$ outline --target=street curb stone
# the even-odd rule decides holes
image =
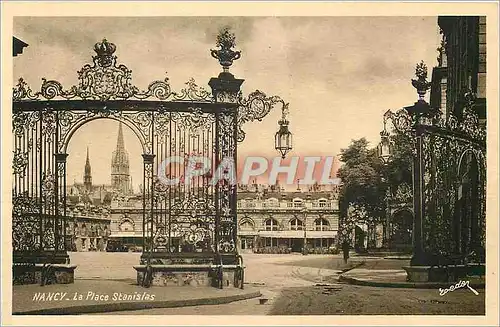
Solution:
[[[147,302],[128,302],[106,303],[90,305],[85,305],[55,308],[50,308],[24,311],[12,312],[13,315],[71,315],[91,313],[100,313],[118,311],[127,311],[160,308],[172,308],[189,306],[210,305],[224,304],[237,301],[255,298],[262,296],[259,290],[247,293],[228,296],[223,296],[207,298],[190,299],[182,300],[174,300]]]
[[[383,282],[367,280],[357,279],[357,278],[340,275],[339,277],[339,281],[354,285],[363,286],[383,287],[390,288],[405,288],[428,289],[447,288],[455,282],[443,283],[433,283],[431,282],[427,283],[395,282]],[[474,288],[483,289],[485,288],[485,283],[471,283],[470,286]]]

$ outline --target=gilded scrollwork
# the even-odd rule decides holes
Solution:
[[[219,243],[218,248],[219,246],[219,251],[223,253],[229,253],[234,252],[236,248],[235,245],[234,240],[230,239],[232,240],[220,240]]]
[[[42,188],[41,186],[42,194],[43,196],[48,199],[52,199],[55,195],[55,178],[54,174],[49,171],[47,171],[47,172],[43,174],[42,183]]]
[[[13,115],[12,119],[13,125],[13,133],[18,137],[22,137],[24,134],[29,115],[28,113],[21,112]]]
[[[435,127],[464,135],[468,138],[482,142],[486,141],[486,128],[481,123],[478,115],[474,108],[475,96],[470,92],[464,92],[464,104],[462,116],[458,117],[450,113],[447,115],[443,114],[439,109],[435,109],[430,112],[428,117],[425,115],[419,117],[418,121],[405,109],[401,109],[394,112],[389,110],[384,115],[384,125],[387,121],[391,121],[392,125],[397,132],[402,133],[409,133],[413,131],[417,123],[422,125]]]
[[[237,92],[229,91],[218,91],[216,97],[217,102],[222,103],[238,103],[242,101],[242,93],[241,91]]]
[[[191,78],[185,83],[186,87],[181,89],[179,93],[174,93],[172,99],[172,100],[177,101],[193,101],[210,102],[214,102],[211,92],[210,92],[199,86],[198,86],[193,78]]]
[[[44,223],[43,230],[43,238],[42,236],[43,241],[43,245],[45,249],[49,249],[51,250],[55,249],[56,239],[54,229],[54,219],[50,218],[46,218]]]
[[[12,223],[12,243],[14,251],[30,251],[39,247],[39,223],[38,216],[40,207],[36,199],[29,196],[28,192],[22,193],[13,193],[12,202],[12,214],[13,218]]]
[[[412,196],[422,201],[423,231],[424,250],[433,253],[450,254],[454,251],[464,251],[477,250],[478,243],[484,244],[486,163],[484,159],[486,147],[486,129],[479,117],[475,107],[476,97],[472,91],[466,90],[457,105],[461,106],[454,112],[461,112],[458,117],[451,112],[445,114],[438,108],[432,108],[424,100],[424,95],[431,85],[427,80],[427,67],[421,62],[416,69],[417,79],[412,79],[412,84],[417,90],[419,100],[414,106],[405,108],[395,112],[389,111],[384,114],[384,127],[387,121],[391,121],[395,131],[411,137],[414,159],[420,159],[417,155],[422,155],[422,161],[417,163],[424,168],[421,176],[417,175],[423,183],[422,194],[412,192]],[[468,224],[469,233],[476,233],[471,240],[459,241],[464,235],[456,235],[458,228],[457,217],[477,226],[473,228]],[[471,247],[465,250],[456,248],[461,241],[461,246]],[[417,139],[422,142],[422,149],[416,147]],[[396,197],[407,198],[404,194],[396,194]],[[468,206],[463,205],[464,201],[470,202]]]
[[[393,112],[389,110],[384,114],[384,124],[389,120],[391,121],[393,126],[397,132],[402,133],[407,133],[411,131],[413,127],[413,120],[411,116],[406,109],[400,109],[399,111]]]
[[[13,89],[13,101],[24,100],[22,99],[30,100],[34,100],[38,98],[37,94],[32,91],[30,87],[23,78],[19,78],[19,79],[16,85]]]
[[[29,146],[28,151],[23,151],[19,148],[14,151],[13,158],[13,162],[12,166],[14,174],[21,178],[25,177],[25,171],[29,161],[28,158],[29,151],[31,150]]]
[[[203,113],[201,109],[195,107],[191,107],[188,112],[172,112],[171,117],[172,121],[176,123],[177,129],[179,131],[187,131],[190,137],[195,137],[200,135],[201,133],[212,130],[215,122],[215,117],[213,114]]]
[[[285,115],[288,111],[288,104],[283,101],[279,96],[267,96],[263,91],[256,90],[248,95],[248,97],[240,99],[238,110],[238,137],[237,135],[238,142],[242,142],[245,138],[246,133],[243,130],[243,125],[248,122],[258,121],[262,121],[263,118],[268,115],[270,111],[278,105]]]
[[[41,133],[45,136],[45,141],[49,143],[51,143],[56,132],[57,124],[57,122],[56,113],[52,111],[48,110],[47,110],[43,112],[42,117],[42,129]]]
[[[154,113],[154,128],[155,136],[158,137],[159,142],[163,144],[164,142],[164,137],[169,136],[170,134],[170,125],[171,121],[169,113],[164,111],[165,110],[158,110],[160,111]]]
[[[199,220],[203,220],[207,218],[206,216],[210,216],[215,215],[215,206],[209,199],[205,198],[192,196],[187,197],[176,200],[172,206],[172,214],[176,216],[189,216],[193,221]]]
[[[39,214],[39,204],[35,198],[29,196],[28,192],[24,192],[22,193],[14,193],[12,199],[12,208],[14,217],[21,217],[26,214]]]

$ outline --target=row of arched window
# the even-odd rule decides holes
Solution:
[[[326,231],[330,229],[330,225],[327,219],[319,218],[314,220],[315,231]],[[264,221],[265,231],[279,231],[279,224],[277,220],[273,218],[269,218]],[[304,225],[302,220],[295,218],[290,221],[289,226],[290,230],[297,231],[304,230]],[[255,229],[251,221],[245,220],[240,224],[240,228],[248,230]]]

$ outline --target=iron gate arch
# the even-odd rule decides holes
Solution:
[[[123,124],[131,130],[137,138],[141,146],[143,153],[147,152],[145,136],[137,129],[135,125],[123,117],[119,116],[106,116],[102,115],[104,116],[87,117],[83,120],[76,123],[71,126],[71,130],[68,131],[64,138],[61,142],[61,146],[60,153],[68,153],[67,150],[72,137],[81,127],[96,120],[100,120],[107,119],[116,121]]]
[[[212,50],[212,56],[227,56],[219,59],[225,71],[209,82],[213,92],[206,91],[190,79],[179,93],[172,91],[168,79],[152,81],[146,90],[141,90],[131,83],[131,70],[116,61],[116,46],[105,39],[95,44],[92,64],[86,64],[78,73],[79,84],[66,89],[57,81],[43,79],[40,91],[34,92],[21,77],[13,91],[13,131],[14,137],[13,174],[13,235],[14,264],[69,263],[65,240],[66,226],[66,168],[67,148],[72,135],[83,125],[94,120],[106,118],[122,122],[132,129],[142,145],[143,153],[143,221],[142,226],[144,245],[141,263],[150,262],[153,257],[159,262],[175,252],[172,243],[175,237],[180,237],[192,247],[186,250],[218,255],[226,254],[231,262],[238,262],[237,249],[236,186],[228,183],[209,183],[210,173],[198,177],[192,182],[168,186],[158,181],[158,167],[167,156],[184,156],[195,155],[209,158],[213,171],[224,158],[231,158],[236,166],[237,143],[243,141],[245,136],[242,126],[245,122],[260,120],[279,104],[283,112],[289,106],[277,96],[268,97],[261,91],[252,92],[246,99],[242,97],[240,87],[243,82],[228,72],[228,53],[233,55],[230,61],[240,58],[231,49],[234,45],[234,36],[226,32],[220,35],[219,50]],[[167,171],[168,177],[182,177],[184,172],[170,165]],[[25,276],[14,276],[14,282],[24,283]]]

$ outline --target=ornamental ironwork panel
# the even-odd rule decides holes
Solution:
[[[486,172],[485,147],[474,142],[470,138],[448,135],[439,131],[435,131],[423,134],[424,166],[425,166],[423,195],[424,193],[425,212],[423,225],[424,249],[429,252],[439,252],[447,254],[456,253],[468,254],[472,251],[477,251],[481,248],[485,250],[485,212]]]
[[[218,39],[219,50],[211,50],[211,54],[220,61],[224,71],[214,82],[211,92],[199,87],[193,79],[188,80],[179,92],[172,91],[168,78],[154,81],[143,91],[132,83],[132,70],[117,61],[116,46],[105,39],[94,46],[95,56],[78,71],[78,84],[67,88],[57,81],[43,78],[40,90],[34,92],[22,77],[13,89],[13,211],[13,245],[15,262],[27,262],[32,258],[53,263],[55,257],[66,257],[67,246],[71,246],[71,231],[77,234],[78,226],[68,224],[66,165],[69,141],[81,126],[98,119],[111,119],[122,123],[131,129],[141,144],[143,161],[142,202],[143,254],[159,253],[167,255],[180,252],[224,253],[236,253],[237,222],[236,213],[236,183],[228,183],[227,174],[236,169],[237,143],[244,140],[243,124],[262,120],[278,103],[283,112],[288,110],[288,104],[276,96],[268,96],[257,90],[244,99],[239,89],[243,80],[224,80],[233,61],[240,57],[240,52],[231,50],[235,38],[226,32]],[[192,157],[208,158],[210,168],[203,175],[187,178],[180,165],[165,165],[164,159],[174,157],[185,158],[187,165]],[[219,166],[227,167],[221,172],[226,178],[219,183],[211,182]],[[165,179],[178,180],[172,184],[164,183]],[[229,89],[224,87],[236,81]]]

